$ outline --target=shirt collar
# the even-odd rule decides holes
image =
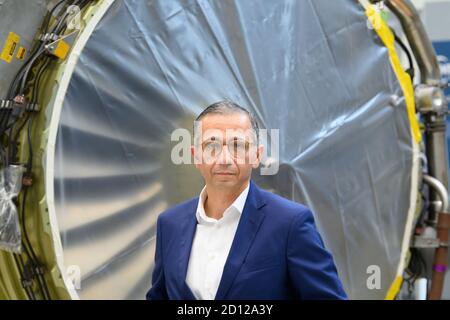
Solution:
[[[224,217],[229,215],[231,209],[238,213],[238,217],[241,215],[246,202],[249,190],[250,182],[248,185],[235,200],[230,206],[226,209],[222,218],[218,220],[207,216],[204,209],[204,203],[207,197],[206,186],[202,189],[199,197],[196,214],[197,222],[201,224],[214,224],[224,219]]]

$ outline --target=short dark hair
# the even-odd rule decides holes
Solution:
[[[193,134],[195,140],[195,124],[207,115],[210,114],[225,114],[242,113],[247,115],[251,123],[251,125],[256,137],[256,141],[258,144],[259,127],[257,122],[254,116],[251,112],[234,102],[226,100],[214,103],[210,105],[201,112],[194,121]]]

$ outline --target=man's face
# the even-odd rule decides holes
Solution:
[[[204,178],[207,185],[217,188],[232,189],[238,189],[245,184],[250,179],[252,169],[258,167],[262,153],[263,147],[256,145],[256,137],[251,125],[249,117],[243,113],[234,113],[230,114],[208,114],[200,120],[201,128],[197,131],[202,134],[198,136],[198,143],[190,149],[195,158],[195,165]]]

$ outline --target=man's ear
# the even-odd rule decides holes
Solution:
[[[257,147],[255,160],[252,164],[252,167],[255,169],[259,167],[263,153],[264,149],[264,145],[260,145]]]

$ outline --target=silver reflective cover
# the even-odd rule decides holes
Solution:
[[[404,100],[392,98],[403,95],[390,64],[387,50],[367,23],[363,8],[356,1],[302,0],[227,0],[223,1],[201,0],[157,1],[117,0],[97,26],[80,57],[66,95],[59,126],[54,173],[56,208],[66,265],[79,265],[82,275],[80,298],[142,299],[150,286],[153,265],[156,217],[164,209],[198,194],[203,186],[201,178],[192,165],[175,165],[171,160],[171,150],[178,141],[171,141],[171,134],[175,128],[191,128],[193,119],[208,105],[219,100],[230,99],[253,111],[262,128],[279,129],[280,145],[279,171],[276,175],[262,176],[259,170],[254,171],[254,180],[263,187],[311,207],[326,245],[333,253],[341,279],[350,298],[380,299],[384,297],[397,271],[407,213],[409,209],[412,171],[412,139]],[[367,285],[367,267],[379,265],[382,277],[380,290],[368,290]]]

